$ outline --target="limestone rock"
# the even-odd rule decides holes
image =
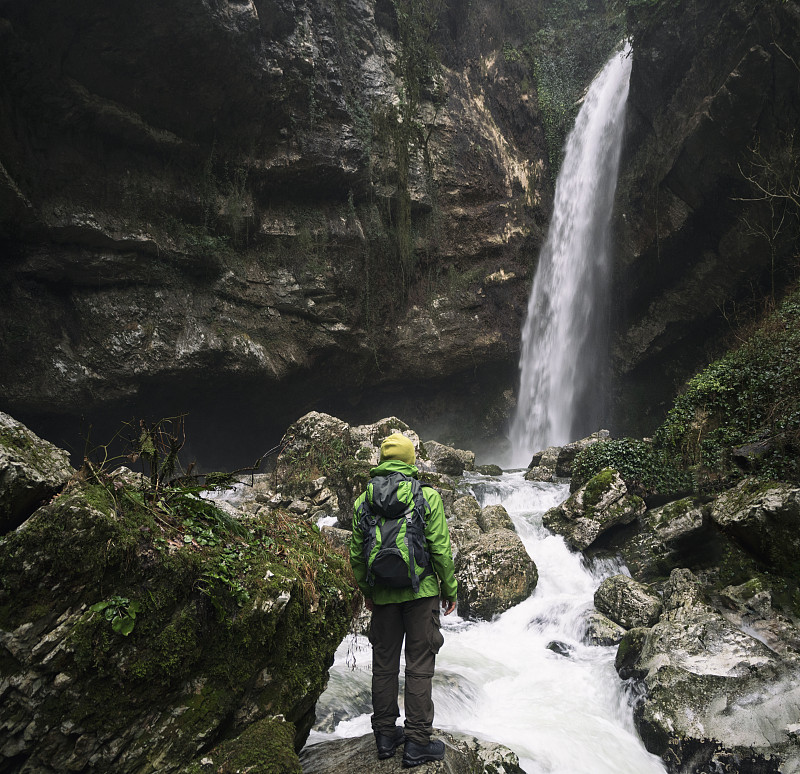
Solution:
[[[491,464],[486,464],[484,465],[480,465],[475,468],[475,471],[483,475],[490,476],[501,476],[503,472],[501,468],[497,465]]]
[[[674,756],[677,768],[690,762],[694,768],[737,761],[737,772],[792,771],[800,764],[800,750],[789,732],[800,712],[800,684],[797,680],[798,658],[781,656],[741,629],[734,626],[708,603],[694,576],[687,570],[675,569],[665,587],[663,616],[650,630],[633,629],[621,643],[617,661],[619,669],[644,677],[647,694],[635,714],[637,727],[648,749],[656,754]],[[769,758],[774,769],[763,768]]]
[[[615,668],[622,679],[636,678],[641,680],[647,672],[638,667],[639,659],[649,633],[649,628],[638,627],[625,631],[619,643],[615,659]]]
[[[743,481],[735,488],[719,496],[714,502],[711,509],[711,519],[727,534],[758,559],[777,571],[791,575],[796,569],[797,557],[800,553],[800,488],[784,485],[765,486],[754,480],[748,479]]]
[[[586,624],[585,641],[589,644],[599,646],[607,646],[619,644],[625,634],[625,629],[598,611],[594,610],[588,613],[586,619]]]
[[[600,430],[587,437],[561,447],[549,447],[545,450],[534,454],[525,476],[526,480],[553,482],[572,476],[572,464],[575,458],[580,451],[596,443],[610,439],[610,434],[608,430]]]
[[[477,522],[483,532],[490,532],[496,529],[507,529],[512,531],[516,531],[514,524],[506,509],[501,505],[491,505],[483,508],[477,518]]]
[[[460,476],[466,470],[472,470],[474,466],[474,452],[461,450],[433,441],[426,441],[424,445],[429,459],[433,463],[435,471],[452,476]]]
[[[481,509],[476,499],[471,495],[465,495],[454,500],[452,506],[446,510],[448,517],[448,526],[455,558],[463,546],[478,537],[483,531],[478,521],[481,514]]]
[[[627,629],[638,627],[650,627],[658,621],[662,608],[661,600],[644,585],[625,575],[620,574],[604,580],[594,594],[594,602],[597,609],[606,615],[614,622]]]
[[[4,413],[0,412],[0,536],[18,526],[44,501],[60,491],[75,472],[69,464],[69,456],[67,452],[40,438],[23,425]]]
[[[359,446],[358,458],[377,466],[380,460],[380,445],[386,437],[396,432],[407,436],[413,443],[417,452],[418,461],[423,462],[427,459],[420,451],[421,442],[417,433],[410,428],[408,424],[394,416],[381,419],[376,422],[352,427],[351,436]]]
[[[548,448],[535,454],[524,476],[526,480],[535,481],[553,482],[557,481],[556,470],[559,454],[562,447],[548,447]]]
[[[564,503],[548,511],[543,518],[544,526],[565,537],[567,543],[577,550],[583,550],[590,546],[600,536],[616,526],[632,522],[646,510],[645,503],[637,496],[629,494],[623,480],[616,471],[606,469],[598,474],[570,496]]]
[[[511,530],[500,528],[483,534],[460,546],[455,562],[456,575],[458,579],[458,613],[465,618],[489,619],[526,599],[533,591],[538,580],[538,573],[534,563],[527,553],[519,536]]]
[[[299,754],[304,774],[339,774],[346,771],[350,774],[399,774],[406,771],[402,766],[402,748],[397,750],[394,757],[377,761],[373,734],[357,738],[336,740],[307,747]],[[430,763],[422,767],[427,774],[523,774],[517,755],[504,746],[461,734],[435,731],[433,736],[445,742],[445,757],[443,761]]]
[[[474,496],[470,495],[465,495],[456,499],[453,504],[451,510],[452,519],[459,521],[474,521],[476,525],[481,514],[481,508]]]
[[[704,555],[717,555],[721,550],[714,550],[714,546],[720,542],[720,536],[709,528],[708,507],[694,502],[691,498],[684,498],[646,512],[639,520],[639,532],[621,547],[621,553],[631,573],[641,580],[648,580],[668,575],[675,567],[688,566],[698,559],[702,561]]]

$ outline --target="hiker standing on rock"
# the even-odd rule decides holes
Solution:
[[[444,640],[440,630],[439,600],[446,616],[454,611],[457,593],[450,539],[441,497],[435,490],[419,483],[414,445],[405,435],[394,433],[386,438],[381,446],[380,464],[371,470],[372,480],[355,503],[350,558],[355,576],[372,616],[369,635],[373,650],[372,677],[373,726],[379,759],[392,757],[398,745],[404,744],[403,765],[409,767],[444,758],[445,749],[442,740],[431,740],[434,709],[431,695],[436,656]],[[400,653],[405,638],[405,730],[395,725],[400,713],[398,703]]]

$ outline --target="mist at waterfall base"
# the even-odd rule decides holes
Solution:
[[[553,535],[542,526],[542,514],[568,496],[568,486],[525,481],[522,472],[511,472],[495,479],[468,473],[466,482],[482,506],[502,503],[509,512],[527,551],[538,567],[539,581],[533,596],[489,622],[468,622],[455,615],[442,618],[445,643],[438,656],[434,681],[435,727],[502,743],[519,754],[522,768],[529,774],[665,774],[661,761],[646,751],[632,726],[634,688],[620,680],[614,668],[615,647],[590,646],[584,643],[585,616],[593,607],[593,593],[604,578],[621,571],[611,560],[588,567],[581,555],[570,551],[561,537]],[[328,687],[317,704],[317,723],[308,744],[371,733],[371,649],[365,637],[349,635],[337,652]],[[564,656],[547,647],[558,642]]]
[[[631,65],[629,45],[611,58],[591,84],[566,144],[564,160],[557,180],[552,220],[539,257],[522,334],[518,403],[511,430],[512,465],[528,465],[532,453],[552,445],[563,445],[601,428],[606,421],[608,338],[608,298],[610,285],[609,230],[618,174]]]

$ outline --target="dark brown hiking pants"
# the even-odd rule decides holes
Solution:
[[[372,682],[372,695],[373,705],[372,726],[375,731],[392,736],[399,715],[398,696],[401,647],[405,638],[405,731],[407,738],[422,745],[429,744],[434,714],[434,708],[431,696],[436,655],[444,641],[440,629],[439,596],[421,598],[405,602],[374,606],[369,637],[373,647]]]

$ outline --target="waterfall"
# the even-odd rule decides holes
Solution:
[[[603,375],[607,358],[607,310],[610,274],[608,235],[618,172],[631,63],[629,46],[611,58],[591,84],[566,144],[564,161],[557,180],[552,220],[537,265],[522,336],[521,375],[517,409],[511,431],[513,465],[527,465],[532,452],[553,445],[562,445],[598,429],[604,420],[606,384]]]

